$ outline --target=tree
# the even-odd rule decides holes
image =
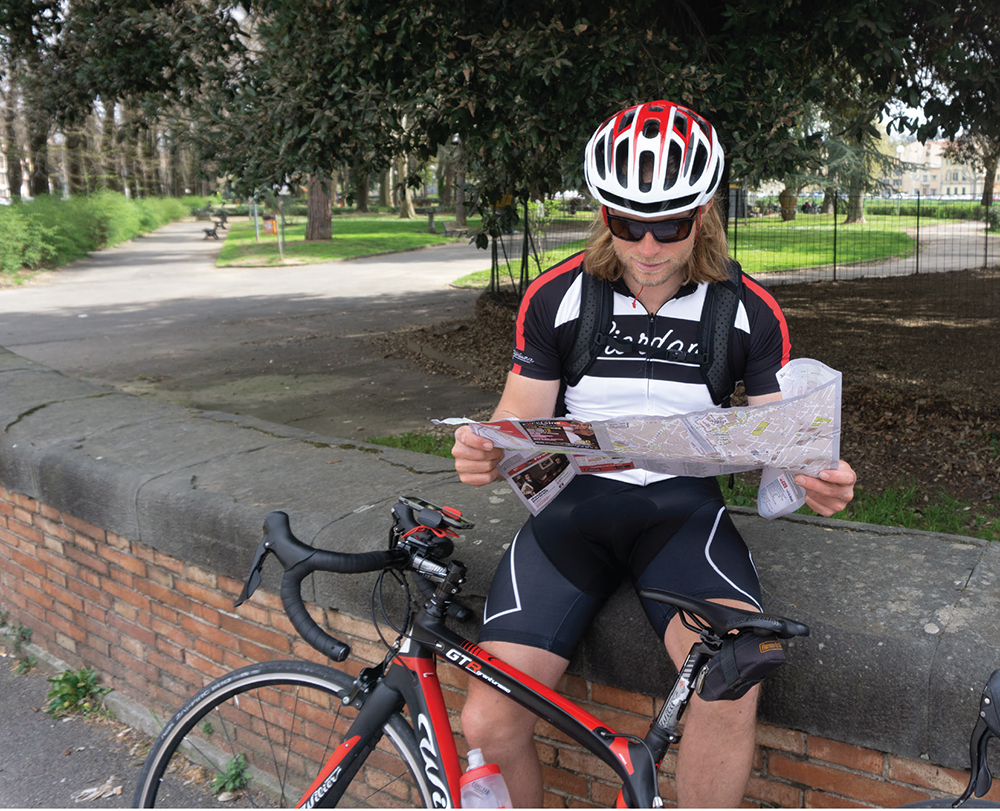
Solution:
[[[926,78],[924,112],[928,121],[918,130],[918,138],[927,139],[943,133],[947,136],[960,136],[952,149],[955,156],[987,174],[981,202],[985,207],[992,203],[993,183],[1000,158],[1000,19],[1000,6],[988,0],[959,0],[933,50],[929,51],[924,65]]]
[[[1000,164],[1000,137],[992,138],[986,135],[965,135],[951,142],[945,149],[945,155],[956,162],[966,164],[975,172],[984,172],[984,183],[980,200],[982,207],[990,206],[993,198],[997,171]]]

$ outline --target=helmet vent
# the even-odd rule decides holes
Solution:
[[[649,151],[645,151],[640,154],[639,161],[639,190],[644,193],[648,192],[652,187],[652,183],[655,158],[653,153]]]
[[[688,134],[689,124],[689,120],[687,116],[678,111],[675,115],[674,121],[674,125],[677,131],[681,136],[686,138]]]
[[[617,176],[617,180],[620,186],[627,188],[628,182],[629,143],[624,140],[617,145],[614,158],[615,170]]]
[[[691,177],[693,182],[700,178],[704,172],[708,162],[708,151],[703,145],[699,145],[696,151],[691,171]]]
[[[633,110],[625,114],[622,118],[618,128],[618,133],[621,133],[630,127],[635,117],[635,111]]]
[[[664,190],[666,191],[673,187],[677,180],[682,156],[680,146],[673,142],[669,145],[667,168],[664,186]]]
[[[603,139],[595,145],[594,154],[594,158],[595,166],[599,175],[603,181],[606,177],[606,148]]]
[[[644,124],[642,132],[644,138],[650,139],[656,137],[660,131],[660,123],[656,120],[649,120]]]

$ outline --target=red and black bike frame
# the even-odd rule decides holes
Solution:
[[[303,799],[303,807],[321,806],[341,791],[333,791],[331,797],[324,796],[338,785],[339,775],[353,773],[352,765],[363,753],[363,742],[377,738],[390,715],[407,706],[422,760],[417,766],[419,779],[426,784],[436,808],[460,807],[459,783],[461,768],[437,672],[437,657],[441,657],[514,700],[588,749],[614,770],[624,784],[618,806],[651,808],[658,797],[656,770],[669,745],[679,740],[677,725],[691,692],[692,677],[707,657],[692,651],[669,697],[644,741],[620,735],[571,701],[450,630],[443,622],[421,611],[387,671],[363,699],[363,706],[341,745]]]

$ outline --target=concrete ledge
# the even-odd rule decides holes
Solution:
[[[389,526],[387,511],[400,493],[412,493],[461,508],[478,526],[458,543],[456,555],[471,566],[465,601],[481,609],[489,580],[504,548],[527,514],[505,484],[474,490],[459,483],[448,460],[319,435],[244,417],[170,407],[64,376],[0,349],[0,484],[86,522],[216,573],[243,580],[260,535],[263,514],[275,508],[290,512],[294,532],[304,540],[327,548],[357,551],[383,547]],[[940,766],[968,767],[968,741],[982,684],[1000,661],[999,615],[1000,550],[977,540],[817,520],[787,519],[769,523],[743,510],[733,516],[761,569],[768,609],[809,623],[814,634],[790,647],[791,664],[768,681],[761,718],[773,724],[908,757],[926,756]],[[646,624],[629,587],[617,592],[584,642],[572,670],[596,681],[651,695],[663,695],[673,675],[660,644]],[[366,578],[324,578],[306,597],[361,617],[367,614],[371,584]],[[265,572],[265,585],[274,587],[277,574],[272,566]]]

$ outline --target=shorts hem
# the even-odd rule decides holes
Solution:
[[[553,639],[533,634],[509,630],[503,630],[489,631],[484,629],[479,633],[478,643],[496,641],[523,645],[551,652],[568,660],[572,659],[575,650]]]

